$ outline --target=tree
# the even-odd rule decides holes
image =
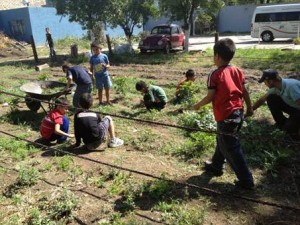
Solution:
[[[158,9],[154,4],[155,0],[52,0],[57,10],[57,13],[61,15],[69,15],[70,21],[75,21],[80,23],[84,28],[88,29],[92,29],[95,25],[100,23],[104,23],[112,28],[119,26],[123,29],[124,33],[128,39],[128,41],[131,45],[131,38],[133,33],[134,27],[138,25],[146,22],[150,16],[155,17],[158,15]]]
[[[188,51],[188,47],[190,32],[190,28],[193,24],[195,8],[196,9],[199,7],[201,0],[160,0],[160,10],[166,15],[164,16],[169,16],[171,20],[174,20],[183,21],[184,25],[183,24],[183,28],[185,31],[186,38],[185,45],[185,51]]]
[[[114,0],[110,2],[109,6],[111,13],[107,19],[112,28],[119,26],[122,28],[127,38],[129,43],[131,44],[131,39],[133,32],[135,26],[140,25],[140,27],[143,23],[147,22],[150,16],[157,17],[159,10],[154,4],[155,0]]]

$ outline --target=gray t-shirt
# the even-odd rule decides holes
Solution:
[[[268,90],[268,94],[276,94],[280,96],[282,96],[281,97],[285,103],[292,107],[296,108],[300,110],[300,106],[296,101],[300,99],[300,81],[295,79],[282,79],[282,86],[281,90],[277,88],[271,88]]]

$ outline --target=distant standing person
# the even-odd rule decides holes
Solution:
[[[103,96],[102,98],[103,92],[103,87],[105,90],[106,100],[107,104],[111,105],[110,98],[110,90],[112,86],[112,83],[109,75],[108,68],[110,67],[110,63],[107,55],[101,52],[103,50],[102,49],[99,42],[95,41],[96,42],[93,42],[91,47],[92,47],[93,54],[91,58],[90,59],[90,70],[95,78],[96,82],[96,87],[98,91],[98,93],[99,105],[103,103]]]
[[[143,96],[143,100],[141,100],[141,104],[145,106],[147,109],[148,110],[155,109],[160,111],[160,110],[164,108],[168,100],[164,90],[161,87],[153,85],[149,85],[147,84],[143,81],[140,81],[136,83],[136,90],[140,92]]]
[[[54,48],[54,44],[51,33],[50,34],[50,30],[48,27],[45,29],[46,33],[46,44],[47,42],[50,49],[50,58],[52,59],[56,59],[56,53]]]
[[[83,93],[91,93],[92,91],[93,84],[92,83],[92,79],[90,75],[88,73],[83,67],[76,65],[72,67],[71,67],[67,64],[62,65],[62,69],[66,74],[67,80],[67,85],[66,89],[68,89],[73,82],[77,85],[73,98],[73,105],[76,109],[77,108],[79,107],[78,103],[79,99]]]

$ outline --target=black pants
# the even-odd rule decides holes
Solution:
[[[272,94],[267,97],[267,103],[273,117],[279,129],[287,131],[289,133],[296,133],[300,127],[300,110],[296,108],[290,106],[284,102],[280,96],[273,94]],[[284,113],[288,114],[289,116],[290,117],[285,117]]]
[[[145,106],[147,109],[148,110],[155,109],[159,111],[165,107],[166,103],[167,102],[153,102],[152,103],[151,98],[150,96],[146,94],[145,96],[144,94],[144,102]]]

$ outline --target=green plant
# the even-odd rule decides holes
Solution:
[[[18,183],[19,184],[22,186],[30,186],[36,184],[40,177],[40,174],[38,170],[32,167],[24,167],[19,170]]]
[[[68,171],[73,165],[73,159],[72,157],[68,155],[64,155],[63,157],[57,157],[55,160],[56,164],[58,169],[64,171]]]
[[[79,202],[79,201],[75,196],[75,195],[65,189],[63,191],[58,194],[57,198],[50,202],[50,204],[48,208],[48,214],[49,218],[59,219],[63,217],[66,218],[72,218],[72,211],[75,210]]]
[[[42,81],[44,81],[49,80],[50,76],[50,74],[48,73],[43,73],[39,75],[37,79],[37,80]]]

